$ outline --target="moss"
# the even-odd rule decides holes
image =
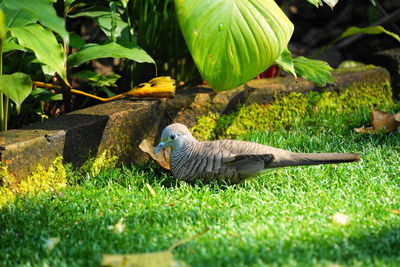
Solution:
[[[43,167],[39,165],[35,171],[25,179],[20,181],[19,183],[16,183],[14,177],[10,174],[8,172],[6,167],[1,167],[0,177],[2,182],[0,188],[0,205],[3,205],[5,203],[13,201],[17,195],[25,196],[26,195],[32,195],[41,192],[52,191],[56,191],[67,186],[67,178],[66,171],[62,162],[62,157],[57,157],[46,171]]]
[[[390,83],[386,82],[381,84],[355,84],[350,88],[340,93],[330,91],[322,93],[320,99],[315,104],[314,113],[329,113],[333,114],[340,113],[349,113],[361,107],[375,108],[385,110],[391,105],[393,105],[392,94]]]
[[[217,122],[220,118],[220,114],[216,113],[209,112],[207,116],[202,116],[198,118],[197,124],[193,127],[191,129],[192,134],[199,140],[206,140],[215,139],[216,137],[215,129],[217,125]]]
[[[41,192],[46,192],[51,191],[55,192],[66,187],[68,183],[67,178],[67,173],[73,177],[74,175],[69,173],[68,168],[63,163],[62,157],[57,157],[47,169],[46,171],[42,166],[38,165],[37,169],[25,179],[22,180],[18,183],[14,177],[8,172],[7,167],[0,166],[0,207],[4,204],[14,201],[17,195],[20,196],[29,196],[37,194]],[[93,177],[99,174],[100,171],[106,168],[110,168],[115,167],[118,158],[116,156],[112,156],[108,150],[105,150],[102,154],[95,158],[89,159],[79,170],[87,176]]]
[[[95,158],[90,159],[85,162],[82,166],[81,168],[81,172],[88,173],[92,176],[91,177],[97,176],[100,172],[102,170],[108,168],[114,168],[117,162],[118,158],[119,157],[111,155],[110,151],[108,150],[104,150],[100,155]]]
[[[216,113],[210,113],[206,116],[200,117],[196,126],[191,129],[194,134],[201,140],[233,138],[238,135],[242,135],[250,131],[256,130],[261,131],[287,128],[309,114],[321,113],[335,115],[339,113],[351,113],[361,108],[366,108],[370,109],[375,108],[386,111],[393,105],[392,92],[389,82],[375,83],[369,83],[365,82],[355,84],[351,87],[341,92],[327,91],[322,93],[316,92],[312,92],[306,95],[294,92],[280,98],[276,98],[272,104],[268,105],[252,104],[248,106],[239,106],[238,110],[227,115],[220,115]]]

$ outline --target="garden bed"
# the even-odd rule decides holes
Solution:
[[[318,87],[303,79],[296,80],[292,77],[254,80],[238,88],[220,93],[216,93],[206,86],[179,91],[174,99],[166,101],[150,100],[124,100],[116,101],[73,112],[55,119],[31,125],[23,129],[7,131],[0,134],[0,157],[3,167],[7,167],[7,172],[18,181],[25,179],[39,167],[47,169],[57,157],[62,156],[64,163],[70,163],[77,167],[81,166],[87,159],[101,155],[106,149],[121,162],[128,164],[132,163],[141,164],[149,161],[149,157],[138,148],[140,143],[145,137],[155,141],[163,127],[172,121],[184,123],[189,127],[194,126],[199,117],[207,115],[211,112],[217,114],[226,114],[236,109],[237,105],[241,103],[247,105],[254,103],[269,104],[276,98],[295,92],[307,93],[313,91],[331,91],[338,92],[354,88],[379,97],[384,94],[382,90],[390,85],[390,77],[388,72],[382,68],[369,66],[362,68],[338,70],[334,74],[336,83],[323,88]]]
[[[358,163],[277,169],[234,186],[205,185],[197,184],[192,186],[176,180],[168,173],[162,171],[154,164],[141,168],[130,166],[115,168],[111,158],[88,162],[80,169],[65,168],[66,187],[41,194],[30,194],[16,199],[1,207],[0,215],[0,253],[1,265],[99,266],[103,254],[144,253],[165,250],[177,241],[207,230],[203,235],[175,249],[174,257],[192,266],[307,265],[348,265],[371,266],[396,265],[400,260],[398,252],[400,244],[400,177],[399,130],[390,134],[362,135],[353,132],[354,127],[369,123],[371,104],[389,112],[399,111],[400,105],[384,97],[380,103],[363,102],[343,110],[344,93],[331,96],[330,101],[320,101],[324,94],[317,94],[312,98],[303,98],[315,104],[305,106],[304,113],[294,116],[291,124],[270,126],[256,124],[235,134],[235,138],[257,142],[294,151],[309,152],[352,152],[361,154],[362,160]],[[240,108],[237,112],[245,120],[251,118],[254,106]],[[115,231],[115,226],[123,218],[122,231]],[[212,116],[204,116],[203,120],[217,118]],[[323,105],[327,109],[315,111]],[[198,130],[205,128],[198,124]]]

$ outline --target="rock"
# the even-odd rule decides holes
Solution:
[[[147,161],[149,157],[139,149],[140,142],[145,138],[155,139],[159,131],[166,125],[164,113],[164,104],[157,100],[120,100],[76,111],[63,116],[40,123],[33,124],[23,129],[13,130],[0,133],[0,154],[3,165],[7,166],[9,172],[19,179],[27,176],[40,165],[46,169],[57,156],[63,156],[65,163],[71,163],[77,167],[81,166],[88,158],[96,156],[107,149],[122,162],[128,164],[132,163],[141,164]]]

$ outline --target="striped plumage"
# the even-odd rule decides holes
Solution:
[[[230,140],[207,141],[201,142],[196,140],[191,134],[187,127],[182,124],[175,123],[168,126],[163,130],[160,143],[156,149],[156,154],[162,147],[171,146],[170,164],[173,175],[179,179],[189,182],[200,180],[207,182],[211,180],[216,180],[236,183],[248,177],[253,176],[267,169],[280,167],[291,166],[325,164],[350,162],[359,160],[359,155],[355,154],[339,153],[296,153],[256,143],[242,141]]]

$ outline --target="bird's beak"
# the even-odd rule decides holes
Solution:
[[[166,142],[160,142],[156,148],[155,147],[154,154],[157,154],[166,144]]]

